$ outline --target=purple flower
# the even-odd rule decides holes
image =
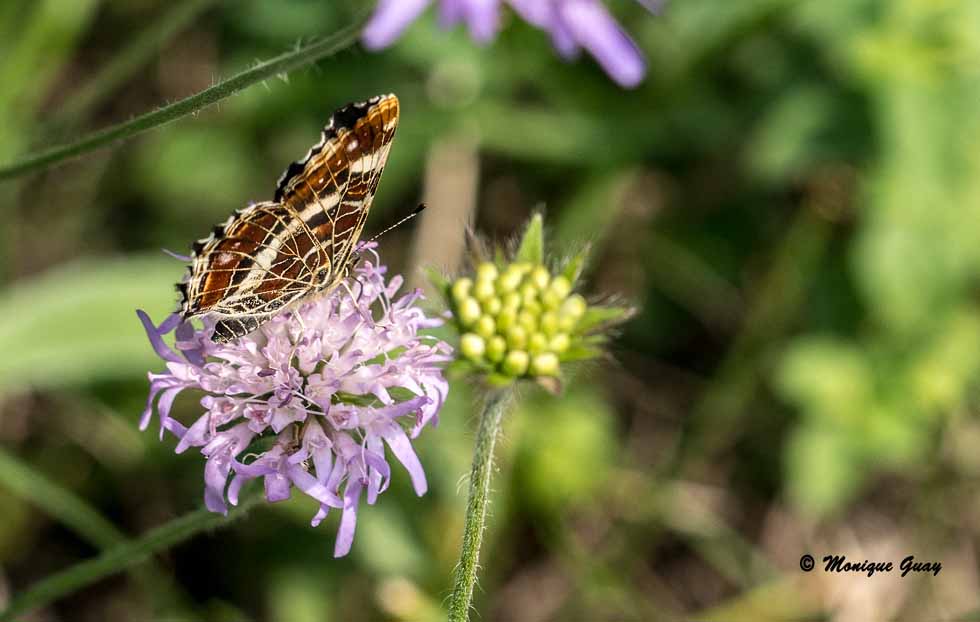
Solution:
[[[271,319],[251,334],[225,345],[211,342],[214,320],[205,319],[201,330],[172,313],[157,327],[143,311],[137,311],[155,351],[166,361],[166,373],[150,373],[150,394],[139,425],[145,430],[157,410],[161,440],[166,430],[178,437],[177,453],[196,446],[207,459],[204,471],[206,506],[213,512],[227,513],[226,500],[236,505],[241,487],[252,479],[262,478],[268,502],[286,500],[294,487],[321,503],[312,525],[317,525],[333,507],[343,510],[334,556],[347,555],[352,544],[360,498],[365,491],[369,505],[388,487],[391,473],[385,448],[405,467],[419,496],[428,490],[424,470],[410,443],[429,422],[434,425],[449,388],[441,367],[451,359],[451,347],[436,338],[419,334],[420,330],[440,325],[442,320],[428,317],[415,304],[421,297],[420,290],[394,298],[403,281],[400,275],[385,279],[386,267],[366,260],[356,269],[351,295],[344,287]],[[184,389],[200,389],[206,394],[199,401],[205,412],[187,428],[169,415],[174,399]],[[164,343],[164,334],[175,332],[173,348]],[[261,439],[264,450],[249,446]]]
[[[549,33],[556,48],[564,58],[574,58],[581,47],[586,49],[612,78],[622,86],[629,88],[637,86],[645,75],[646,66],[641,53],[631,38],[622,29],[599,0],[506,0],[518,15],[531,24]],[[404,30],[430,4],[430,0],[380,0],[377,10],[362,33],[362,41],[369,49],[380,49],[392,44]],[[473,37],[478,43],[486,43],[493,39],[499,27],[501,0],[440,0],[440,22],[445,28],[464,21]],[[658,7],[654,0],[638,0],[653,13]]]

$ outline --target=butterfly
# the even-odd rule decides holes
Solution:
[[[180,313],[184,319],[207,315],[217,319],[212,339],[219,344],[248,334],[285,307],[316,293],[332,291],[350,272],[358,258],[355,250],[389,153],[399,117],[399,101],[392,93],[349,104],[334,112],[322,133],[320,141],[300,160],[291,164],[279,179],[273,201],[260,202],[235,211],[224,223],[215,227],[211,235],[194,243],[187,275],[176,287],[182,296]]]

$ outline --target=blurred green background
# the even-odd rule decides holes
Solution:
[[[543,34],[510,16],[493,46],[476,48],[462,31],[440,32],[431,10],[392,48],[372,55],[356,47],[112,148],[0,185],[0,604],[41,578],[201,505],[203,458],[136,428],[147,390],[146,371],[161,369],[132,310],[140,306],[159,320],[172,309],[183,266],[158,250],[181,252],[239,205],[271,197],[278,174],[312,144],[331,111],[348,101],[394,91],[402,100],[402,121],[367,229],[379,231],[425,199],[428,212],[383,238],[382,258],[420,284],[420,267],[458,268],[464,225],[503,242],[542,206],[557,258],[589,240],[595,246],[587,293],[623,296],[641,310],[614,342],[611,360],[577,369],[567,395],[556,400],[529,388],[505,428],[477,608],[487,621],[714,619],[976,619],[980,614],[980,422],[976,415],[980,329],[980,3],[966,0],[672,0],[657,18],[630,1],[608,2],[645,52],[651,68],[640,89],[621,91],[587,58],[564,64]],[[439,425],[417,443],[432,489],[417,499],[400,467],[378,506],[362,508],[353,553],[340,561],[330,557],[338,516],[310,529],[314,503],[300,495],[165,552],[137,572],[110,577],[35,614],[38,620],[441,620],[459,542],[475,412],[470,384],[457,380]],[[43,0],[0,3],[0,162],[188,96],[241,69],[348,24],[352,13],[326,1],[218,0]],[[833,575],[821,572],[819,558],[832,552],[853,559],[942,561],[939,576]],[[174,414],[187,422],[200,408],[191,395],[179,398]],[[798,568],[803,552],[818,557],[818,570],[807,575]]]

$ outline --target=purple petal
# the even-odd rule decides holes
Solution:
[[[347,484],[344,495],[343,512],[335,544],[334,557],[342,557],[348,554],[351,548],[356,527],[356,515],[363,484],[359,479],[350,479]]]
[[[389,46],[396,40],[412,21],[416,19],[429,4],[429,0],[381,0],[378,4],[376,11],[369,21],[362,33],[362,41],[367,49],[376,50]]]
[[[409,473],[414,489],[418,496],[424,495],[427,490],[427,482],[423,468],[407,436],[402,428],[396,424],[392,424],[383,436],[392,452]]]
[[[508,3],[521,18],[535,26],[543,29],[550,30],[557,19],[552,1],[532,0],[508,0]]]
[[[182,453],[192,446],[201,446],[206,445],[211,439],[210,426],[211,413],[205,413],[200,417],[188,428],[175,449],[175,453],[179,454]]]
[[[567,0],[559,6],[559,12],[564,25],[579,44],[588,50],[610,76],[623,87],[630,88],[637,86],[645,75],[645,63],[640,52],[630,37],[625,33],[602,5],[595,0]]]
[[[291,483],[289,479],[281,473],[276,472],[265,476],[264,480],[266,499],[270,502],[277,502],[286,500],[290,497]]]
[[[321,504],[320,508],[316,514],[311,521],[311,526],[316,528],[329,513],[330,506],[323,504]]]
[[[580,49],[573,35],[568,29],[560,20],[556,20],[550,31],[553,45],[561,56],[567,60],[571,60],[577,57]]]
[[[499,28],[499,8],[500,0],[469,0],[464,7],[466,13],[465,17],[472,37],[477,43],[488,43],[494,38]]]
[[[441,0],[439,12],[440,17],[439,22],[441,27],[445,28],[449,28],[455,25],[464,18],[464,0]]]
[[[298,466],[291,466],[288,470],[288,475],[293,484],[303,492],[309,496],[321,502],[321,505],[325,505],[340,508],[345,504],[332,492],[306,471]]]
[[[180,386],[168,389],[164,391],[159,400],[157,406],[158,415],[160,419],[160,428],[159,435],[161,441],[163,439],[167,421],[170,419],[169,414],[176,396],[186,387]]]
[[[162,336],[174,330],[181,321],[181,316],[177,313],[170,314],[159,326],[155,326],[150,318],[143,310],[137,309],[136,312],[139,318],[142,323],[153,348],[158,355],[165,360],[182,364],[186,361],[180,357],[163,341]]]
[[[218,455],[208,459],[205,466],[205,505],[212,512],[227,514],[227,507],[224,500],[224,489],[231,470],[231,458],[224,455]]]
[[[193,342],[195,338],[196,332],[193,326],[190,322],[184,321],[177,326],[175,333],[176,345],[181,351],[186,359],[194,365],[200,367],[205,364],[205,352],[202,347],[192,348],[184,348],[180,346]]]

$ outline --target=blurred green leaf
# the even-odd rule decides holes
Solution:
[[[530,396],[519,406],[511,434],[518,441],[513,474],[521,486],[525,500],[549,516],[560,515],[571,507],[588,504],[592,496],[605,482],[611,470],[616,450],[610,407],[600,395],[586,388],[571,388],[567,394],[558,399],[543,395]]]
[[[20,282],[0,294],[0,314],[7,319],[0,326],[0,348],[9,354],[0,364],[0,390],[7,392],[33,387],[56,387],[112,378],[136,378],[163,365],[153,351],[135,314],[135,309],[142,308],[158,323],[177,306],[173,285],[183,274],[181,263],[161,254],[159,258],[135,256],[113,259],[81,261],[54,269],[37,277]]]

